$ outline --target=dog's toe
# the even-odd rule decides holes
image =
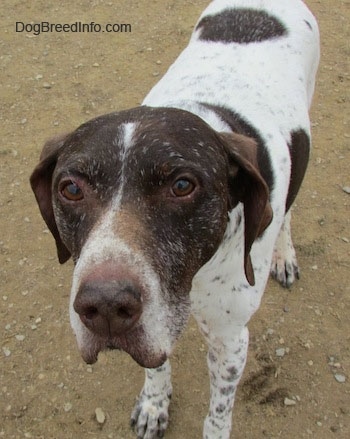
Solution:
[[[299,279],[300,273],[298,265],[296,260],[290,261],[280,258],[274,258],[271,268],[271,276],[281,284],[285,288],[290,288],[296,279]]]

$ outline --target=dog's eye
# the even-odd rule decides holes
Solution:
[[[172,188],[172,192],[174,196],[178,197],[182,197],[190,195],[194,190],[195,188],[195,184],[191,181],[185,178],[180,178],[173,184]]]
[[[61,189],[61,193],[63,197],[70,201],[79,201],[83,199],[84,197],[83,193],[81,189],[75,182],[71,181],[66,181],[63,185]]]

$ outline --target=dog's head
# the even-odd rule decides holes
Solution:
[[[62,264],[72,256],[75,264],[70,307],[71,322],[83,357],[87,362],[95,362],[100,349],[119,348],[126,351],[143,366],[155,367],[161,364],[170,353],[188,318],[190,307],[189,293],[194,275],[214,255],[221,243],[228,221],[228,213],[241,201],[244,207],[245,247],[244,267],[247,279],[252,284],[254,280],[249,254],[252,244],[268,225],[272,217],[267,187],[258,170],[255,141],[239,135],[217,133],[201,119],[191,113],[177,109],[140,107],[136,109],[102,116],[86,123],[73,132],[51,140],[44,147],[40,162],[31,176],[31,184],[44,219],[56,241],[59,259]]]

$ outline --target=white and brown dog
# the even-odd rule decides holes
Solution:
[[[247,323],[258,307],[270,272],[285,286],[290,286],[299,273],[290,232],[290,210],[306,171],[310,145],[310,126],[308,112],[312,97],[319,56],[319,35],[316,20],[301,0],[213,0],[200,18],[188,46],[157,85],[149,93],[141,107],[101,116],[86,123],[70,133],[50,141],[45,145],[40,162],[32,174],[31,183],[44,218],[56,240],[59,259],[62,264],[72,256],[75,263],[70,308],[71,323],[84,361],[93,363],[103,349],[122,349],[146,369],[146,382],[131,417],[138,438],[149,439],[163,436],[168,423],[168,407],[172,389],[168,358],[191,313],[195,316],[209,346],[208,359],[211,383],[210,409],[204,425],[204,439],[229,439],[235,392],[244,368],[248,345]]]

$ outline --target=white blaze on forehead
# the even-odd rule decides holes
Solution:
[[[118,209],[122,195],[124,187],[125,179],[125,169],[126,157],[129,151],[134,144],[134,136],[138,123],[134,122],[129,122],[124,124],[120,127],[118,135],[115,140],[115,145],[120,144],[119,158],[121,163],[121,177],[120,186],[117,194],[112,205],[112,210],[115,211]]]
[[[120,158],[122,162],[123,162],[129,149],[133,146],[134,142],[134,137],[135,131],[137,127],[137,123],[133,122],[130,122],[123,124],[121,128],[123,139],[119,140],[121,143]]]

